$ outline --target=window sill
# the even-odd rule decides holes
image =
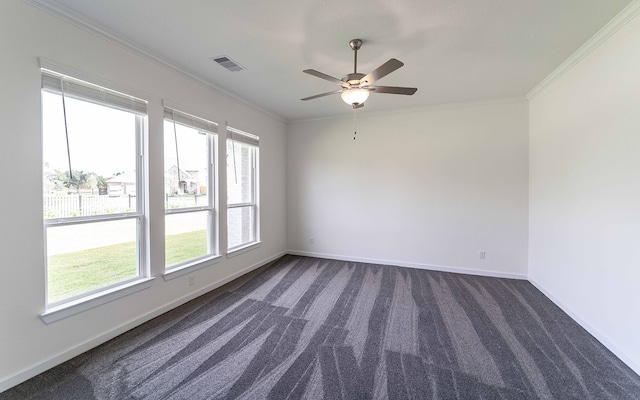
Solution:
[[[43,313],[40,316],[44,323],[49,324],[101,305],[105,304],[134,293],[151,287],[154,278],[143,278],[125,284],[66,303],[49,308]]]
[[[260,247],[261,241],[256,241],[241,247],[236,248],[227,252],[226,256],[228,260],[229,259],[239,255],[243,254],[256,248]]]
[[[203,260],[198,260],[193,262],[178,266],[166,271],[163,275],[164,280],[167,281],[180,277],[193,272],[200,269],[210,266],[219,262],[221,255],[215,255],[217,256],[210,257]]]

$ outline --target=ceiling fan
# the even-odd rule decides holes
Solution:
[[[364,107],[364,103],[371,92],[378,93],[412,95],[418,90],[416,88],[385,86],[373,86],[372,84],[383,77],[398,69],[405,64],[400,61],[393,58],[388,61],[367,75],[357,72],[357,52],[361,48],[363,41],[360,39],[353,39],[348,43],[354,52],[354,72],[345,75],[341,80],[313,69],[306,69],[303,72],[340,85],[340,89],[300,99],[303,101],[311,100],[317,98],[340,93],[342,98],[345,103],[352,105],[354,109]]]

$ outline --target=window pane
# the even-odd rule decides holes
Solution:
[[[61,95],[42,91],[43,142],[43,178],[44,212],[45,218],[57,218],[119,213],[136,211],[136,187],[137,183],[136,166],[136,116],[132,113],[72,98],[65,98],[67,119],[68,149]],[[69,158],[71,162],[72,173],[69,172]]]
[[[253,162],[255,147],[243,143],[227,140],[227,180],[228,204],[249,203],[254,202],[254,177]],[[235,160],[234,157],[234,148],[235,150]]]
[[[252,206],[247,206],[228,209],[228,248],[231,249],[255,241],[255,208]]]
[[[208,172],[209,158],[207,134],[186,126],[165,120],[164,125],[165,204],[166,209],[184,208],[202,206],[208,206]]]
[[[136,248],[137,228],[137,218],[116,221],[96,222],[63,226],[48,227],[46,231],[47,249],[48,303],[53,303],[113,285],[139,276]]]
[[[209,224],[210,211],[203,211],[201,212],[192,212],[176,214],[167,214],[165,217],[165,264],[168,266],[178,265],[194,259],[206,256],[214,252],[210,248],[207,233]]]

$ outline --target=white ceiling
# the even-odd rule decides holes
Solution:
[[[406,65],[376,83],[381,85],[418,87],[417,93],[412,96],[373,94],[362,111],[378,111],[498,99],[523,97],[627,5],[632,0],[404,0],[400,1],[362,0],[282,0],[278,1],[246,0],[30,0],[72,17],[175,67],[202,81],[288,120],[315,118],[352,113],[351,108],[335,95],[304,102],[300,98],[337,89],[332,83],[303,73],[303,69],[311,68],[339,78],[353,70],[353,52],[347,44],[352,38],[360,38],[365,42],[358,54],[358,72],[368,73],[389,59],[398,58]],[[248,69],[241,72],[229,72],[208,59],[220,55],[227,55]]]

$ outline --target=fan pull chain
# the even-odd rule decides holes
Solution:
[[[353,111],[354,123],[354,136],[353,138],[355,141],[357,132],[356,117],[356,110],[354,107]]]

